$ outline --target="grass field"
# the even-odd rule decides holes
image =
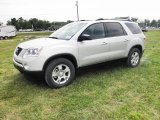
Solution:
[[[80,70],[74,82],[69,86],[64,88],[58,89],[50,89],[45,83],[43,79],[34,77],[23,76],[13,67],[12,63],[12,59],[13,51],[18,43],[30,39],[40,37],[46,37],[51,33],[34,33],[18,34],[18,36],[12,39],[4,41],[0,41],[0,119],[5,120],[36,120],[34,119],[43,120],[58,120],[60,119],[65,120],[90,119],[97,120],[101,119],[120,120],[159,120],[160,118],[160,31],[150,31],[146,33],[147,39],[145,52],[142,59],[139,67],[132,69],[133,68],[128,68],[124,65],[117,62],[106,63],[105,65],[101,65],[93,67],[90,67]]]

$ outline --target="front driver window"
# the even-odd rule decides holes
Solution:
[[[94,24],[88,27],[83,33],[84,34],[90,35],[92,39],[98,39],[106,37],[105,36],[104,28],[103,23],[98,23]]]

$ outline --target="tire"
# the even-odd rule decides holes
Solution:
[[[67,60],[69,59],[62,58],[58,58],[50,62],[45,70],[45,80],[49,87],[54,88],[60,88],[68,85],[72,83],[71,82],[74,80],[75,74],[75,68],[71,61]]]
[[[17,70],[22,74],[24,74],[24,71],[21,70]]]
[[[0,40],[3,40],[3,37],[0,37]]]
[[[129,53],[127,60],[127,66],[132,67],[133,67],[133,68],[138,66],[140,62],[141,57],[141,53],[139,49],[137,48],[132,48]],[[137,56],[137,57],[136,58],[136,56]]]
[[[6,40],[9,38],[6,36],[3,38]]]

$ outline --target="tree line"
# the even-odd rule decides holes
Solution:
[[[152,21],[145,19],[145,21],[144,22],[146,26],[155,27],[160,27],[160,19],[158,20],[152,20]]]
[[[140,23],[139,24],[139,26],[142,27],[160,27],[160,19],[158,20],[153,20],[155,19],[152,20],[146,19],[143,21],[138,22],[138,19],[139,18],[131,18],[132,21]]]
[[[67,22],[51,22],[44,20],[40,20],[36,18],[32,18],[28,20],[26,20],[21,17],[17,19],[15,18],[11,18],[11,20],[7,21],[7,25],[13,25],[15,26],[17,30],[22,29],[26,29],[41,30],[55,30],[66,24],[73,21],[68,20]]]
[[[15,18],[11,18],[11,20],[7,21],[7,25],[13,25],[15,26],[17,30],[22,29],[26,29],[41,30],[55,30],[68,23],[73,22],[69,20],[66,22],[51,22],[44,20],[40,20],[36,18],[32,18],[28,20],[24,19],[21,17],[17,19]],[[158,20],[153,20],[155,19],[151,20],[145,19],[144,21],[138,22],[138,20],[138,18],[131,18],[131,20],[137,22],[139,23],[139,26],[142,27],[160,27],[160,19]]]

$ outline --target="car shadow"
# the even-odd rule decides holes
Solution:
[[[100,73],[112,70],[123,67],[125,67],[123,68],[127,67],[126,63],[124,59],[120,59],[118,60],[110,61],[106,62],[93,65],[92,65],[85,67],[79,68],[76,74],[77,78],[78,77],[92,73],[97,72],[102,72]]]
[[[44,78],[44,73],[24,73],[23,75],[25,79],[26,80],[33,84],[35,84],[42,87],[47,87],[47,85]]]

